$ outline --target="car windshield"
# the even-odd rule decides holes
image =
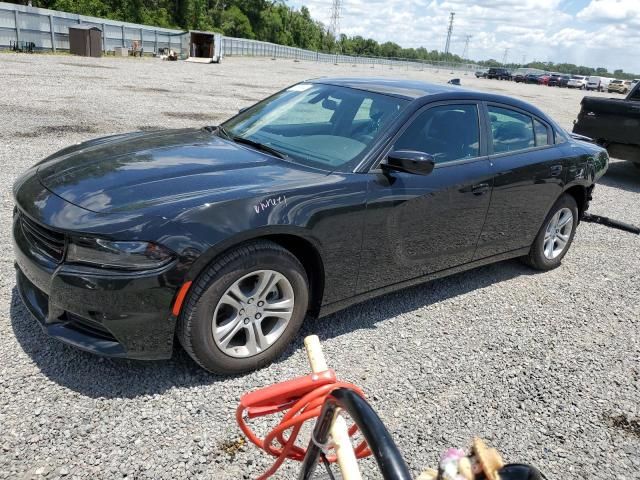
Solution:
[[[278,152],[283,158],[305,165],[331,171],[340,169],[344,171],[361,160],[381,136],[389,124],[410,103],[404,99],[357,89],[324,84],[300,83],[280,92],[245,111],[223,124],[224,130],[232,140],[256,146],[261,145],[265,151]]]

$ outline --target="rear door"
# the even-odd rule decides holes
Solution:
[[[530,246],[551,206],[563,191],[566,163],[562,145],[554,142],[554,134],[550,125],[530,113],[511,106],[494,103],[487,103],[484,110],[490,128],[488,145],[493,176],[493,191],[490,205],[474,259],[484,258]]]
[[[428,176],[399,172],[387,173],[376,167],[369,172],[366,222],[358,290],[363,292],[417,277],[471,261],[489,204],[492,174],[486,148],[486,127],[480,116],[480,104],[470,101],[433,103],[417,112],[396,137],[389,150],[418,150],[433,155],[436,162],[434,170]]]

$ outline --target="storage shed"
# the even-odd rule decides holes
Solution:
[[[78,24],[80,25],[69,26],[69,43],[70,53],[77,55],[83,56],[102,57],[102,31],[98,26]]]
[[[219,33],[191,30],[182,34],[181,43],[182,50],[188,52],[188,56],[187,61],[202,63],[220,63],[222,56],[222,35]]]

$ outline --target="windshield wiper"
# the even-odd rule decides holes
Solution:
[[[230,139],[237,143],[245,144],[254,148],[265,152],[277,157],[285,160],[289,158],[286,154],[265,144],[243,137],[237,136],[229,136]]]

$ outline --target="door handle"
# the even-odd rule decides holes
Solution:
[[[562,171],[563,168],[562,165],[554,165],[550,167],[550,172],[552,176],[559,176]]]
[[[481,183],[471,187],[471,192],[475,195],[481,195],[489,191],[489,184],[487,183]]]

